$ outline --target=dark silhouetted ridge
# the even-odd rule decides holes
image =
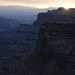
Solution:
[[[46,22],[50,22],[63,23],[75,23],[75,9],[73,8],[68,9],[70,10],[66,10],[63,8],[59,8],[56,10],[51,10],[53,11],[48,10],[47,12],[41,13],[38,14],[37,19],[34,23],[34,25],[39,25]]]

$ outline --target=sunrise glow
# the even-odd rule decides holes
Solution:
[[[64,8],[65,10],[69,10],[71,8],[65,7]]]
[[[0,0],[0,6],[10,6],[8,5],[15,6],[13,5],[17,6],[15,5],[20,6],[28,6],[33,7],[42,8],[55,7],[63,7],[67,10],[70,8],[75,8],[75,0],[62,0],[64,1],[60,0],[23,0],[25,1],[21,0],[16,0],[18,1],[14,0],[9,0],[11,1],[7,0],[6,1],[4,0]]]

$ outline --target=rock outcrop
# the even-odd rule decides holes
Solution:
[[[38,40],[37,52],[35,56],[37,58],[42,59],[40,60],[44,62],[43,63],[47,64],[44,75],[70,75],[75,74],[75,71],[74,73],[75,69],[74,70],[75,63],[74,65],[75,61],[75,45],[74,47],[75,43],[75,34],[74,30],[75,28],[75,24],[71,23],[64,24],[60,23],[46,23],[42,25],[40,29]]]
[[[73,8],[68,9],[70,10],[66,10],[63,8],[59,8],[56,10],[51,10],[53,11],[48,10],[47,12],[43,13],[39,13],[37,17],[37,19],[34,23],[34,25],[41,25],[41,24],[46,22],[50,22],[63,23],[75,23],[75,9]]]
[[[20,64],[13,65],[9,67],[10,72],[9,70],[10,73],[11,71],[10,75],[20,75],[18,74],[25,75],[74,75],[75,73],[75,45],[74,47],[75,43],[75,34],[74,30],[75,24],[71,23],[67,24],[57,23],[46,23],[42,25],[41,26],[38,36],[38,41],[36,50],[33,55],[27,57],[22,60]]]

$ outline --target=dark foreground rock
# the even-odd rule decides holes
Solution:
[[[9,62],[7,66],[6,67],[8,68],[3,67],[4,72],[8,72],[5,74],[12,75],[75,75],[75,36],[74,32],[75,34],[74,29],[75,25],[71,23],[71,24],[54,23],[53,23],[46,23],[42,25],[39,32],[38,39],[37,47],[35,52],[30,56],[25,57],[20,61],[22,62],[12,65],[11,66]]]

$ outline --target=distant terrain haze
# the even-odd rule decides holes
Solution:
[[[37,16],[38,13],[41,12],[46,12],[47,10],[51,10],[56,9],[58,8],[53,7],[41,9],[33,7],[31,7],[25,6],[27,7],[19,6],[0,6],[0,16],[2,17],[15,19],[21,21],[22,23],[33,24],[33,21],[36,20]]]

